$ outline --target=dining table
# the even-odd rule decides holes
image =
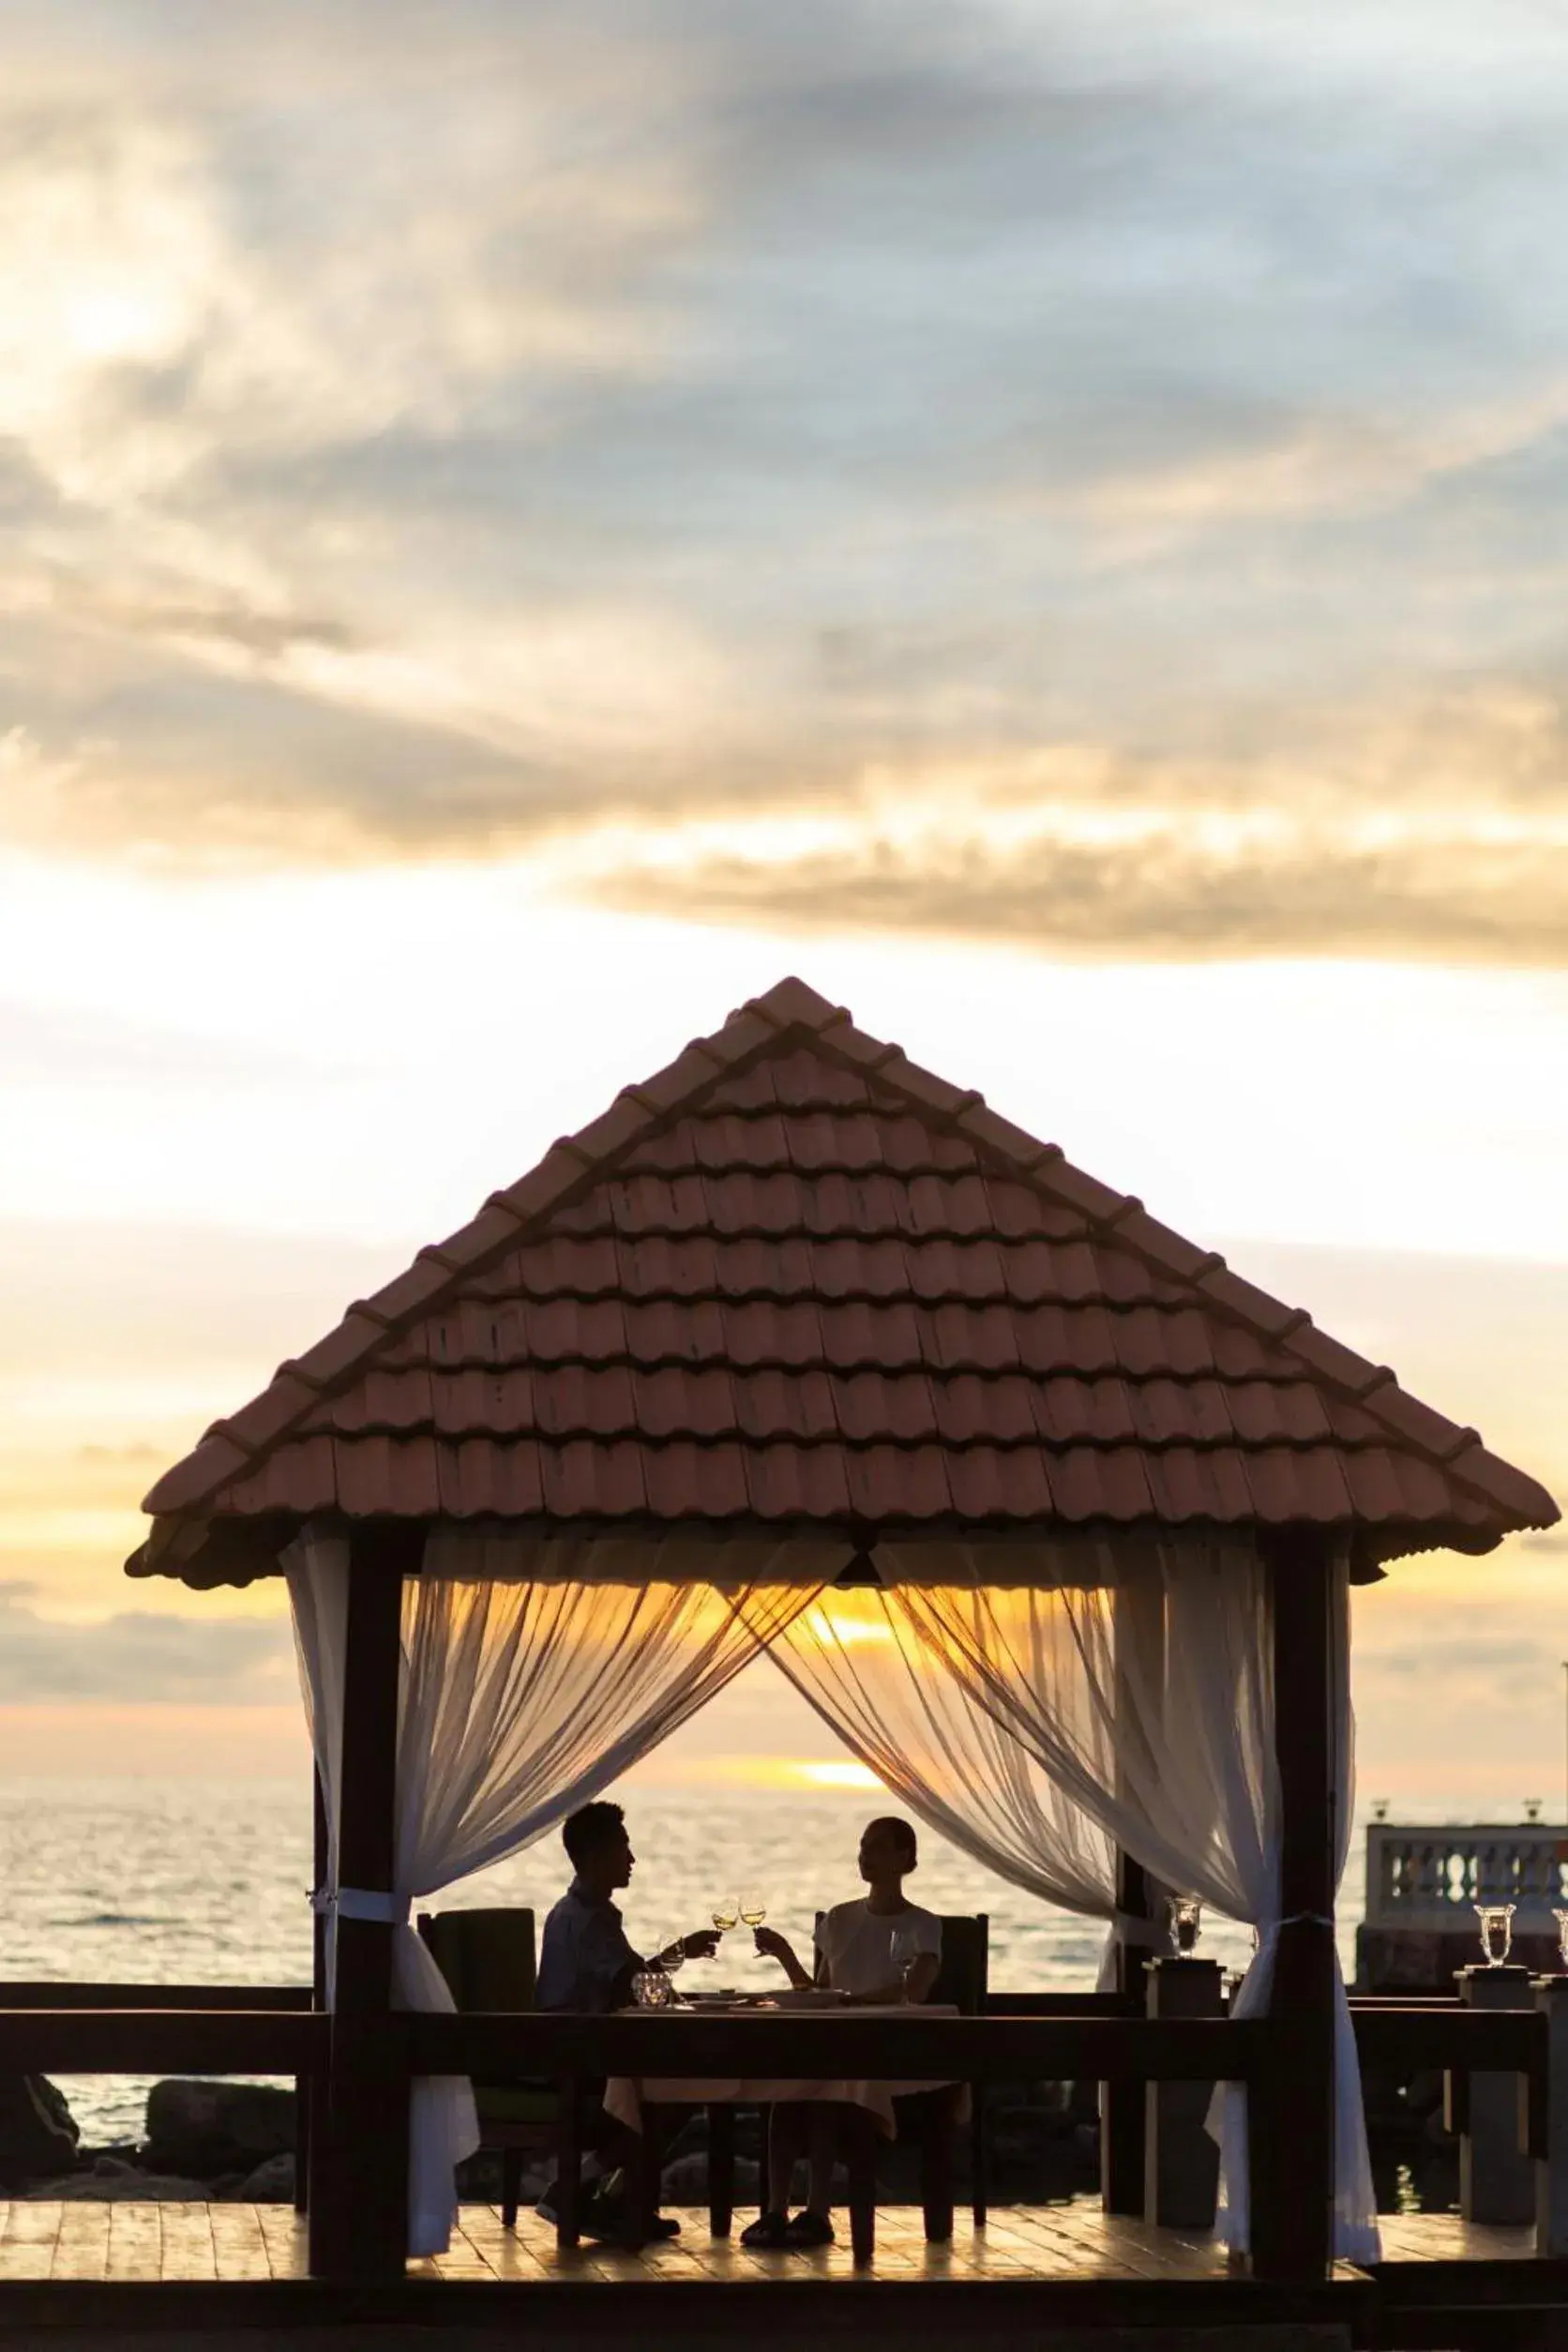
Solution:
[[[602,2096],[605,2112],[652,2145],[641,2192],[650,2214],[657,2207],[657,2149],[665,2133],[659,2115],[703,2106],[708,2110],[710,2222],[716,2235],[727,2236],[731,2224],[734,2110],[797,2102],[836,2104],[844,2111],[852,2237],[856,2261],[868,2260],[874,2240],[875,2146],[897,2136],[897,2099],[952,2090],[951,2122],[965,2120],[970,2086],[940,2075],[872,2078],[856,2067],[856,2024],[882,2018],[912,2019],[909,2005],[856,2002],[814,1988],[812,1993],[753,1996],[719,1993],[696,1995],[661,2013],[671,2028],[672,2055],[678,2055],[681,2017],[724,2021],[743,2028],[747,2043],[755,2037],[756,2065],[734,2076],[690,2073],[609,2077]],[[844,2037],[843,2067],[807,2076],[790,2071],[780,2050],[781,2028],[805,2014],[825,2021]],[[957,2017],[957,2007],[928,2003],[914,2013],[921,2020]],[[942,2233],[940,2194],[935,2206],[927,2199],[927,2226]],[[947,2191],[945,2230],[951,2230],[951,2191]]]

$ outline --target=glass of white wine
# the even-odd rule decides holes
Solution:
[[[759,1890],[747,1890],[743,1892],[739,1899],[739,1917],[746,1925],[754,1930],[763,1923],[767,1916],[767,1905],[765,1895]]]
[[[899,1998],[909,2000],[909,1978],[919,1954],[918,1932],[908,1924],[893,1927],[889,1937],[889,1952],[892,1970],[899,1988]]]
[[[716,1901],[711,1911],[712,1923],[722,1934],[733,1929],[738,1922],[741,1913],[739,1898],[733,1894],[728,1894]]]

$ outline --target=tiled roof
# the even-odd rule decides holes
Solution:
[[[477,1218],[368,1301],[161,1478],[145,1501],[156,1526],[128,1567],[203,1582],[249,1575],[288,1524],[309,1515],[520,1520],[565,1530],[610,1524],[831,1525],[854,1532],[1134,1522],[1349,1526],[1364,1562],[1442,1543],[1485,1551],[1509,1530],[1556,1519],[1545,1491],[1311,1323],[986,1108],[857,1030],[848,1017],[792,978],[753,1002],[489,1202]]]

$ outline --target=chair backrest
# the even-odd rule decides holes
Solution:
[[[982,2013],[988,1984],[988,1914],[942,1916],[942,1941],[941,1966],[929,1998],[934,2002],[953,2005],[965,2016]]]
[[[988,1984],[988,1914],[940,1916],[942,1940],[940,1970],[927,1999],[957,2008],[961,2015],[982,2014]],[[825,1913],[819,1909],[815,1916],[818,1937]]]
[[[418,1930],[443,1973],[459,2012],[532,2011],[535,2006],[536,1982],[535,1919],[530,1907],[483,1909],[456,1909],[418,1916]]]

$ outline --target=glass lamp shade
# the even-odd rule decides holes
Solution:
[[[1480,1937],[1483,1952],[1488,1967],[1500,1967],[1505,1965],[1509,1957],[1512,1940],[1512,1920],[1516,1907],[1513,1903],[1501,1904],[1475,1904],[1473,1907],[1480,1922]]]
[[[1188,1895],[1173,1895],[1168,1899],[1168,1914],[1171,1937],[1179,1955],[1184,1957],[1191,1956],[1199,1938],[1202,1905],[1199,1898]]]

